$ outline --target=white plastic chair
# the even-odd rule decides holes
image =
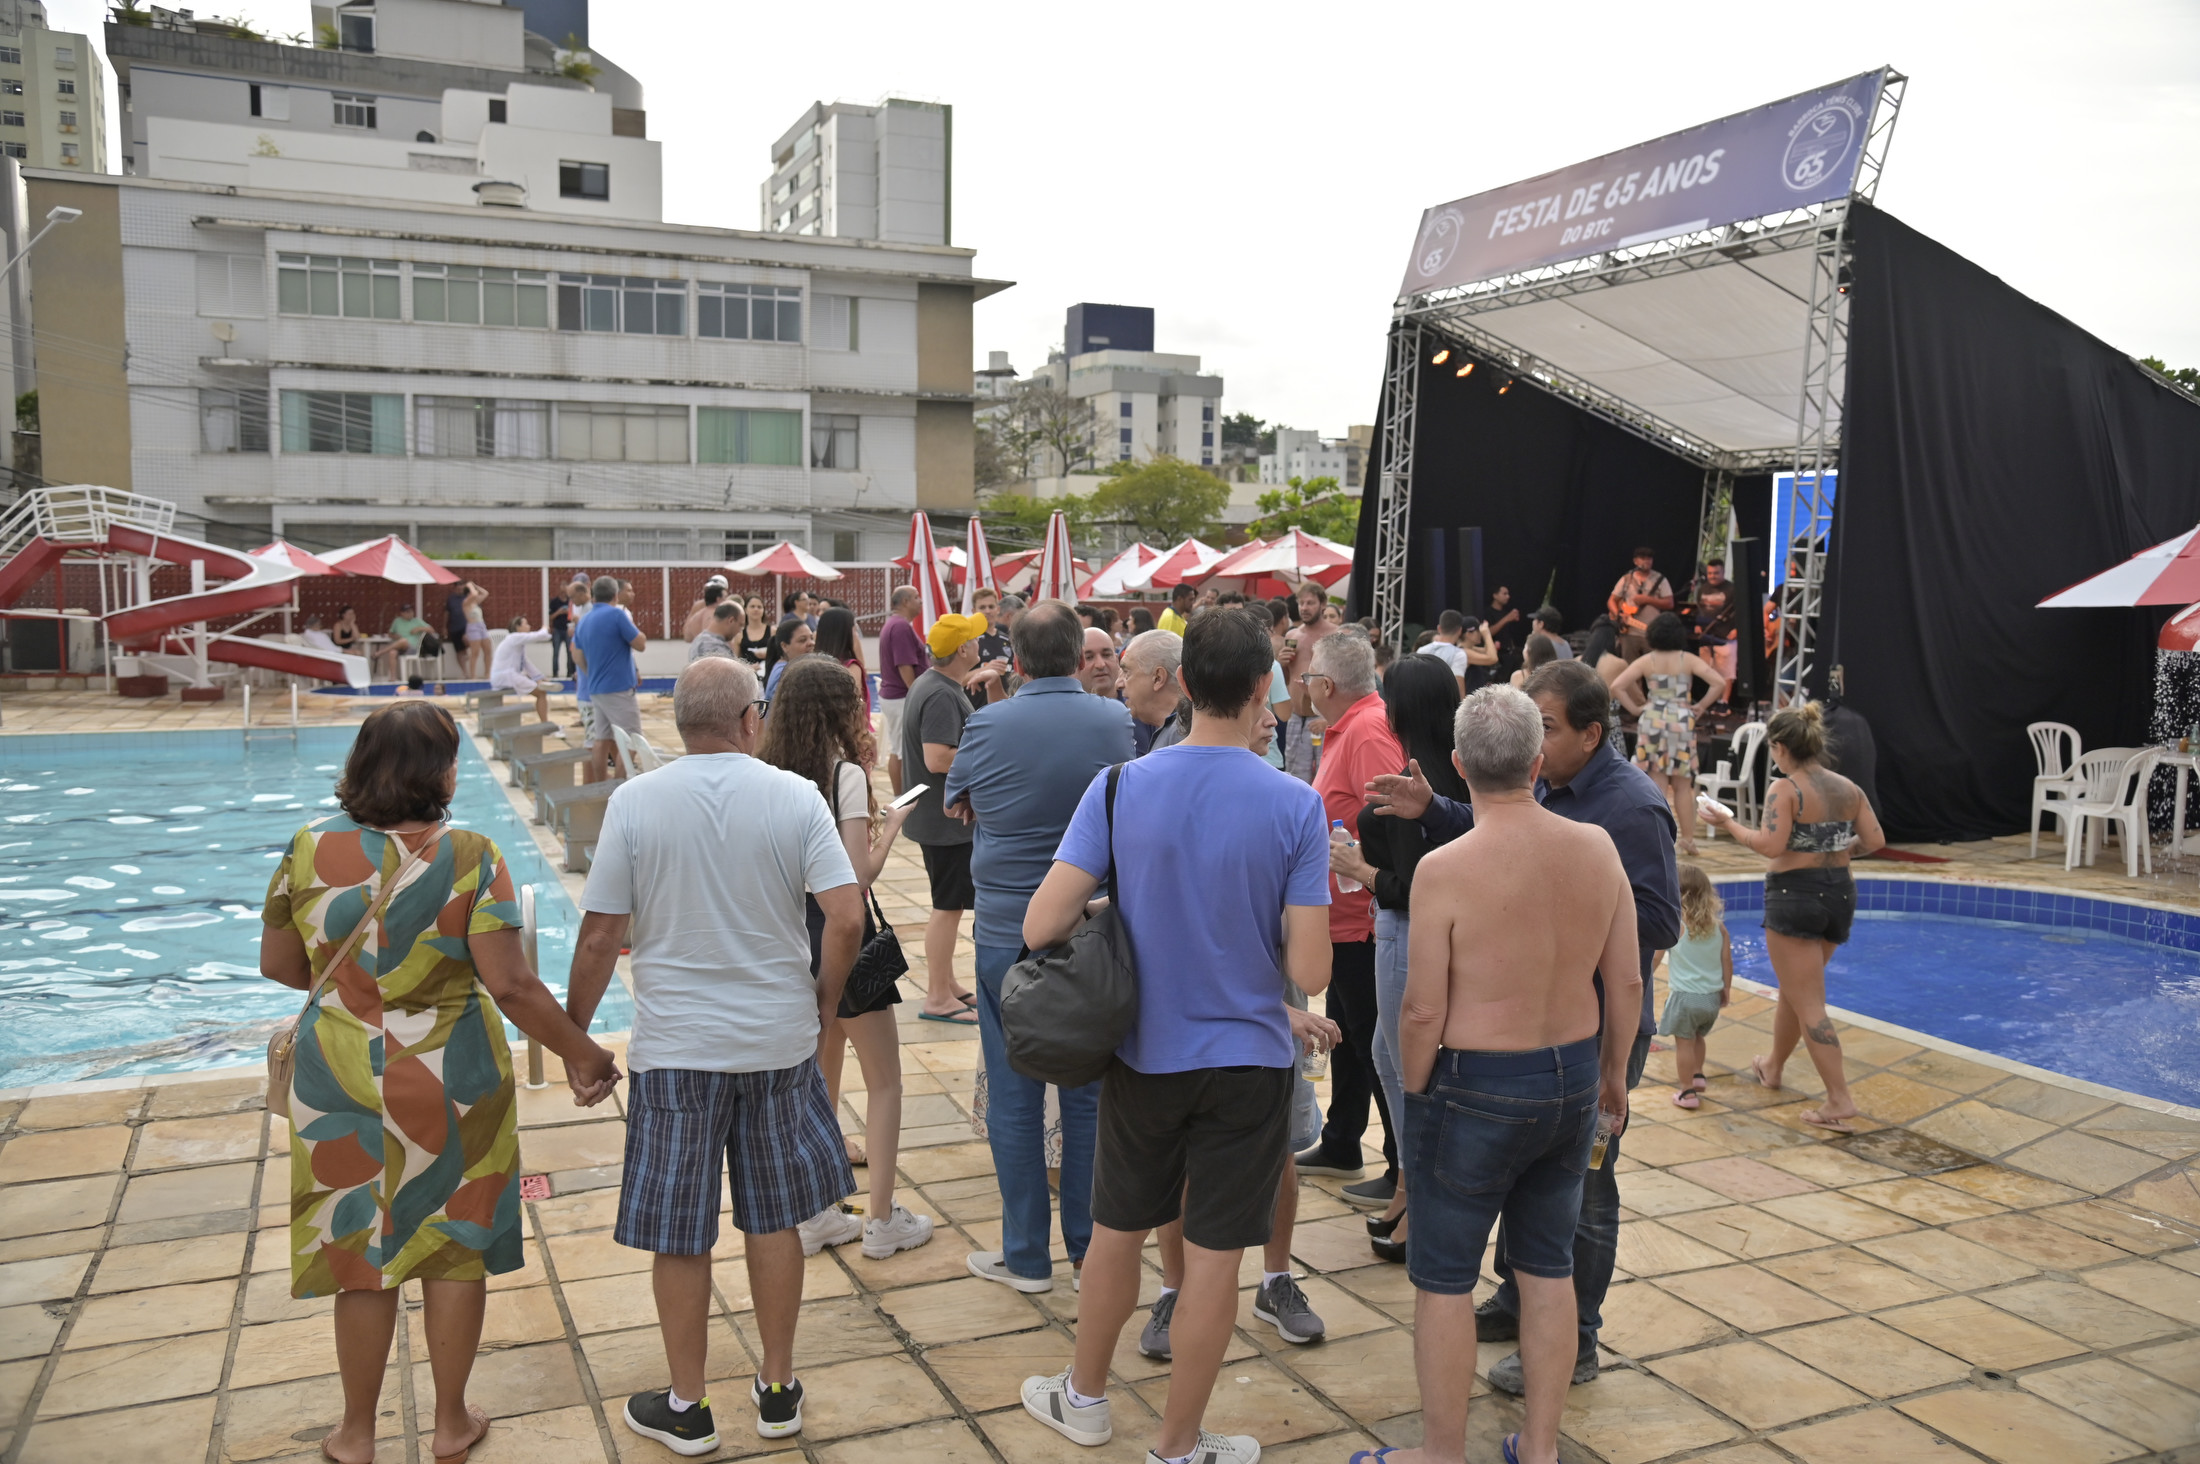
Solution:
[[[641,741],[639,737],[614,724],[612,730],[615,752],[621,766],[622,775],[630,778],[648,769],[641,762],[636,744]]]
[[[2074,768],[2084,753],[2082,738],[2074,727],[2056,722],[2029,723],[2027,730],[2035,756],[2036,770],[2031,809],[2031,857],[2037,858],[2042,818],[2054,819],[2067,845],[2072,837],[2071,823],[2061,807],[2081,795]]]
[[[2143,859],[2147,873],[2151,874],[2151,843],[2147,823],[2146,795],[2155,749],[2109,748],[2081,756],[2076,769],[2077,796],[2056,811],[2066,820],[2066,870],[2076,870],[2082,846],[2085,864],[2094,864],[2103,828],[2117,835],[2124,849],[2128,877],[2138,878]]]
[[[1720,761],[1713,772],[1699,773],[1695,779],[1698,792],[1719,801],[1727,801],[1723,795],[1732,794],[1731,804],[1742,818],[1753,820],[1757,817],[1756,762],[1761,753],[1766,732],[1766,723],[1753,721],[1736,728],[1732,741],[1731,757]],[[1705,837],[1715,837],[1715,831],[1705,824]]]
[[[662,767],[673,759],[662,754],[642,735],[628,734],[627,743],[629,754],[639,771],[652,771]]]

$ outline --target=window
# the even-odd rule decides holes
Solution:
[[[11,46],[0,46],[0,64],[21,65],[21,52],[19,47]]]
[[[20,96],[24,94],[23,82],[16,78],[0,79],[0,94],[15,96]]]
[[[73,66],[75,62],[75,52],[73,46],[56,46],[54,53],[54,63],[58,66]]]
[[[811,344],[817,349],[855,352],[859,347],[859,323],[856,297],[819,294],[814,296],[812,302],[813,315]]]
[[[740,409],[703,407],[698,411],[698,462],[708,463],[801,466],[801,413],[797,411]]]
[[[428,322],[547,328],[549,324],[549,288],[546,272],[494,267],[416,264],[413,268],[413,319]]]
[[[1127,401],[1119,404],[1119,416],[1123,418],[1130,418],[1133,414],[1133,404]]]
[[[78,125],[77,112],[64,110],[58,113],[58,124],[61,129],[67,131],[75,131]]]
[[[248,114],[255,117],[263,115],[262,108],[263,102],[261,84],[254,83],[248,85]]]
[[[264,258],[258,255],[203,253],[196,256],[197,313],[204,316],[260,317],[264,315]]]
[[[813,412],[811,418],[811,467],[820,469],[855,470],[859,467],[860,416],[844,414],[824,414]]]
[[[564,331],[609,332],[685,336],[686,282],[632,277],[559,274],[557,328]]]
[[[334,125],[340,128],[377,129],[377,100],[372,97],[335,93],[332,97],[334,112]]]
[[[265,453],[269,451],[268,391],[264,386],[232,389],[201,389],[199,395],[202,425],[203,450],[210,453]]]
[[[62,78],[57,80],[56,87],[58,95],[67,97],[76,95],[76,84],[74,80],[69,78]]]
[[[1213,422],[1215,414],[1215,407],[1211,404],[1205,404],[1202,408],[1202,422]]]
[[[508,107],[507,100],[503,98],[493,98],[488,101],[488,119],[490,123],[502,124],[508,122]]]
[[[713,338],[799,343],[801,339],[801,292],[799,288],[705,282],[698,285],[698,335]]]
[[[1214,444],[1214,434],[1210,431],[1203,431],[1201,435],[1201,446],[1204,448],[1211,448]]]
[[[573,461],[683,463],[688,462],[687,407],[642,404],[565,402],[556,404],[556,456]]]
[[[418,456],[540,459],[548,457],[550,407],[546,401],[460,397],[415,397],[415,452]]]
[[[25,114],[21,111],[6,110],[8,111],[0,111],[0,126],[21,127],[25,126]]]
[[[396,261],[348,257],[278,254],[278,310],[284,314],[399,320],[400,269]]]
[[[19,142],[9,141],[0,143],[0,154],[21,159],[27,157],[27,144]]]
[[[372,53],[375,48],[375,17],[371,12],[362,14],[356,13],[345,13],[339,15],[339,28],[340,46],[342,50]]]
[[[79,157],[79,148],[77,144],[64,142],[60,146],[61,161],[66,164],[77,162]]]
[[[602,200],[609,199],[608,165],[599,163],[561,161],[559,166],[560,192],[562,197]]]
[[[403,395],[284,390],[281,394],[282,451],[286,453],[328,453],[404,455],[404,399]]]
[[[721,554],[715,533],[677,527],[624,528],[593,526],[555,531],[556,560],[565,563],[629,565],[667,561],[726,560],[747,554],[751,549],[727,549]],[[757,550],[768,547],[780,536],[764,533],[754,546]]]
[[[1133,429],[1126,427],[1119,429],[1119,443],[1127,445],[1133,441]]]
[[[859,547],[859,534],[855,531],[834,531],[832,559],[839,562],[851,562],[857,560]]]

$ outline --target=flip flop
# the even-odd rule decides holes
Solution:
[[[1801,1110],[1797,1115],[1802,1121],[1811,1126],[1842,1134],[1854,1134],[1856,1131],[1849,1119],[1824,1119],[1812,1116],[1816,1110]]]
[[[1708,1085],[1706,1077],[1703,1073],[1698,1073],[1692,1078],[1687,1086],[1691,1090],[1700,1094],[1707,1091]]]
[[[1689,1110],[1694,1110],[1700,1107],[1700,1097],[1693,1088],[1681,1090],[1675,1094],[1672,1101],[1678,1107]]]
[[[1765,1060],[1761,1054],[1751,1058],[1748,1067],[1749,1073],[1753,1081],[1771,1091],[1780,1091],[1780,1085],[1767,1082],[1759,1065]]]
[[[437,1453],[432,1456],[437,1464],[466,1464],[472,1447],[480,1442],[489,1429],[491,1420],[486,1412],[476,1405],[469,1404],[467,1410],[469,1417],[477,1422],[478,1428],[472,1438],[453,1454]]]
[[[1350,1458],[1347,1464],[1380,1464],[1392,1454],[1399,1451],[1398,1445],[1371,1450],[1356,1451]]]
[[[319,1450],[323,1458],[327,1460],[332,1464],[345,1464],[345,1462],[338,1459],[329,1448],[325,1436],[319,1445]]]
[[[954,1013],[942,1014],[920,1011],[918,1015],[920,1020],[967,1027],[977,1026],[979,1022],[978,1016],[974,1007],[967,1006]]]
[[[1502,1454],[1505,1464],[1519,1464],[1519,1458],[1517,1450],[1519,1435],[1515,1433],[1505,1437],[1501,1445]]]

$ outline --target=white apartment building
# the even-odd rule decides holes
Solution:
[[[772,146],[772,172],[760,187],[760,226],[765,232],[807,234],[888,242],[946,245],[951,237],[952,167],[952,107],[942,104],[888,98],[873,106],[814,103]]]
[[[40,0],[0,0],[0,154],[17,159],[24,165],[99,173],[107,170],[104,77],[87,35],[48,30],[46,9]]]
[[[1360,454],[1350,440],[1325,440],[1316,431],[1278,428],[1276,432],[1276,451],[1259,456],[1259,483],[1268,486],[1285,486],[1293,477],[1305,482],[1320,477],[1333,477],[1341,487],[1358,486]]]
[[[130,175],[79,178],[51,168],[25,171],[29,209],[82,208],[62,250],[39,250],[34,332],[47,479],[105,483],[174,500],[195,530],[232,543],[286,535],[310,549],[398,531],[431,554],[592,559],[722,558],[788,536],[833,559],[886,558],[903,548],[910,509],[967,510],[972,502],[971,304],[1006,285],[976,278],[971,250],[662,223],[659,146],[641,135],[640,88],[612,77],[591,88],[553,69],[554,48],[520,29],[522,10],[477,0],[375,0],[330,11],[356,50],[308,48],[151,27],[109,26],[110,49],[130,88]]]
[[[1117,461],[1144,462],[1161,455],[1212,468],[1216,458],[1224,380],[1219,376],[1201,374],[1200,356],[1110,349],[1066,357],[1055,354],[1038,374],[1091,406],[1092,418],[1086,433],[1091,462],[1098,467]],[[1045,474],[1060,475],[1063,465],[1053,461],[1042,466]]]

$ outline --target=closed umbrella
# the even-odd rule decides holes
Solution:
[[[1064,514],[1056,510],[1050,517],[1039,560],[1034,594],[1038,600],[1075,600],[1077,596],[1076,565]]]
[[[912,516],[909,545],[906,555],[896,563],[905,564],[920,595],[920,614],[916,627],[920,639],[927,635],[931,625],[950,609],[941,569],[941,558],[935,544],[928,516],[920,510]]]
[[[962,613],[969,614],[973,612],[975,594],[980,588],[998,591],[992,560],[981,520],[973,516],[968,522],[968,535],[967,564],[963,577]]]

